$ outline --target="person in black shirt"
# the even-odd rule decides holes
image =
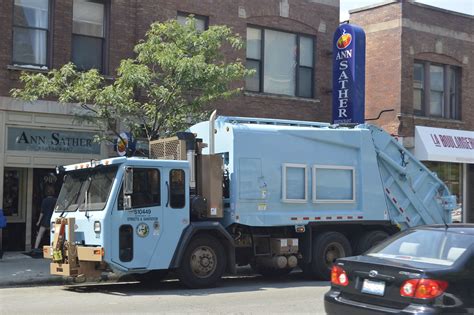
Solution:
[[[43,236],[46,230],[49,230],[50,226],[50,221],[53,213],[57,198],[54,196],[55,192],[53,186],[46,186],[46,196],[43,200],[41,204],[41,213],[36,224],[39,229],[38,234],[36,238],[34,249],[33,251],[37,251],[38,252],[43,251],[39,247]]]

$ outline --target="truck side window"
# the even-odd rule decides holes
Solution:
[[[170,172],[170,204],[171,208],[183,208],[185,205],[185,174],[184,170],[176,169],[172,169]]]
[[[132,201],[132,208],[141,208],[161,205],[161,201],[160,172],[158,169],[146,168],[133,168],[133,194],[131,195]],[[123,185],[119,194],[118,207],[119,210],[123,210]]]

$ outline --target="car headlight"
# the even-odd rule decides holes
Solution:
[[[100,221],[95,221],[94,224],[94,232],[96,233],[100,233],[101,231],[101,225]]]

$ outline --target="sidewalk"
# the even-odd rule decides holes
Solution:
[[[45,285],[58,284],[60,285],[65,283],[62,277],[50,275],[49,265],[50,260],[39,258],[35,258],[25,255],[21,252],[5,252],[2,259],[0,259],[0,287],[17,286]]]

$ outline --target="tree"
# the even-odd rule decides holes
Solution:
[[[60,103],[78,103],[84,110],[75,114],[78,118],[92,122],[103,132],[97,135],[98,140],[111,140],[110,131],[114,137],[120,137],[120,128],[125,128],[133,134],[152,140],[175,133],[208,116],[209,111],[208,105],[216,100],[227,98],[239,92],[242,88],[231,88],[231,83],[240,80],[253,73],[246,69],[239,59],[226,60],[221,49],[224,45],[235,51],[242,49],[243,45],[242,39],[225,26],[211,26],[203,32],[196,30],[194,18],[190,18],[184,26],[173,20],[162,23],[153,23],[144,40],[140,41],[134,48],[135,57],[121,61],[114,80],[108,81],[95,69],[84,72],[78,71],[72,62],[45,74],[24,73],[19,77],[24,87],[10,91],[13,97],[31,101],[43,98],[57,98]]]

